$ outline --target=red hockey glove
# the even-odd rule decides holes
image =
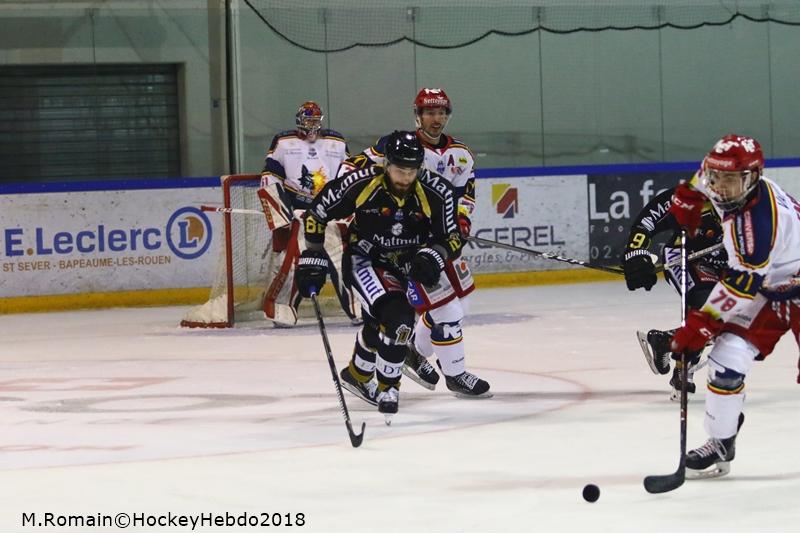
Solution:
[[[708,340],[714,337],[720,333],[724,323],[721,321],[713,318],[710,314],[696,310],[690,310],[686,319],[686,323],[676,331],[671,341],[670,350],[676,353],[688,353],[702,350]]]
[[[669,211],[675,218],[679,225],[686,228],[690,237],[695,236],[701,224],[702,211],[706,198],[703,194],[698,191],[692,189],[684,183],[677,186],[673,195]]]
[[[461,234],[465,239],[468,238],[471,232],[471,221],[467,216],[463,215],[458,215],[457,220]]]

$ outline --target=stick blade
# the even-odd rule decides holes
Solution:
[[[655,494],[669,492],[678,488],[685,482],[685,472],[679,471],[672,474],[664,475],[653,475],[645,477],[643,484],[645,489],[648,493]]]
[[[350,423],[349,420],[346,424],[352,447],[357,448],[362,444],[363,440],[366,423],[362,422],[361,432],[359,434],[355,434]]]

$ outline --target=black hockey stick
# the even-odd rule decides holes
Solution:
[[[469,240],[483,245],[506,249],[540,257],[544,259],[549,259],[601,271],[620,275],[624,274],[622,270],[618,268],[606,267],[598,265],[594,265],[587,262],[571,258],[564,257],[554,252],[544,252],[521,247],[505,243],[490,240],[475,236],[470,236]]]
[[[672,491],[684,484],[686,473],[687,412],[687,389],[688,371],[685,353],[680,354],[681,372],[680,421],[680,456],[678,468],[674,473],[665,475],[651,475],[644,478],[644,489],[650,493],[662,493]],[[687,265],[686,246],[686,231],[682,229],[681,240],[681,267],[682,271],[681,280],[682,287],[681,296],[681,327],[685,326],[686,320]]]
[[[343,394],[341,385],[333,357],[320,307],[317,298],[316,290],[312,289],[311,296],[322,339],[340,407],[343,415],[350,440],[353,447],[359,447],[362,442],[366,424],[362,421],[361,433],[355,434],[353,430],[349,414]]]

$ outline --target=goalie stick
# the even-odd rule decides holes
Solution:
[[[643,482],[645,490],[650,493],[662,493],[672,491],[684,484],[686,477],[686,452],[687,430],[687,406],[688,400],[687,391],[688,371],[685,352],[681,352],[680,358],[681,366],[680,422],[680,456],[678,468],[674,473],[665,475],[652,475],[645,477]],[[687,264],[686,243],[686,230],[681,231],[681,269],[682,273],[681,280],[682,287],[681,296],[681,327],[686,325]]]
[[[327,335],[324,322],[319,304],[317,298],[317,292],[313,287],[311,291],[311,296],[323,343],[329,365],[337,396],[350,441],[353,447],[359,447],[362,443],[366,423],[362,422],[361,433],[355,434],[353,430],[349,414],[342,391],[342,387],[340,382]]]
[[[208,212],[214,212],[234,214],[240,214],[255,215],[264,216],[265,212],[261,210],[234,208],[216,207],[214,206],[202,205],[198,207],[200,207],[201,211]]]

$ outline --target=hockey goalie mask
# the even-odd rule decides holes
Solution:
[[[411,132],[395,131],[387,139],[385,151],[387,181],[392,193],[403,197],[410,191],[416,180],[424,160],[424,149],[415,133]]]
[[[312,101],[305,101],[298,109],[296,116],[296,127],[300,137],[313,142],[316,138],[322,126],[322,121],[324,116],[319,105]]]
[[[764,163],[763,152],[758,142],[751,137],[735,135],[727,135],[717,142],[705,158],[703,162],[703,176],[701,180],[708,192],[712,202],[725,212],[740,208],[746,201],[748,196],[756,186],[763,170]]]
[[[446,93],[441,89],[435,88],[422,88],[415,98],[413,107],[415,116],[416,126],[429,138],[433,141],[438,141],[439,137],[442,133],[447,123],[452,112],[452,105],[450,100]]]

